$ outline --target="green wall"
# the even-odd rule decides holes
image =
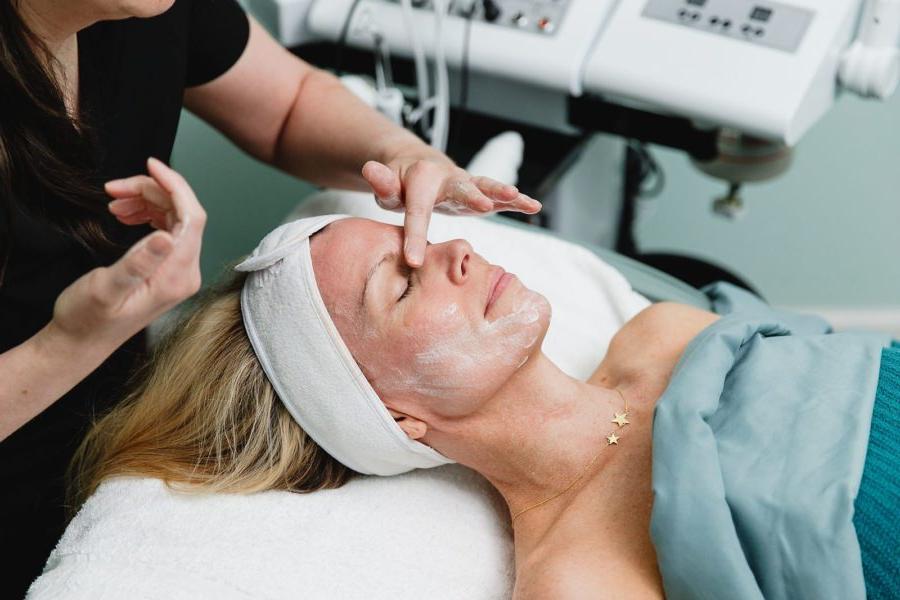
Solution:
[[[188,112],[183,111],[171,164],[187,178],[207,212],[208,220],[204,237],[201,261],[204,283],[210,283],[221,274],[224,268],[242,255],[250,252],[264,235],[280,222],[302,197],[314,190],[311,186],[259,162],[238,150],[229,140]]]
[[[782,305],[817,306],[900,306],[900,94],[887,103],[865,101],[849,95],[840,99],[834,109],[798,144],[792,169],[779,179],[745,188],[747,215],[733,223],[711,213],[712,198],[723,194],[724,185],[700,174],[680,153],[658,149],[653,152],[666,171],[667,185],[652,214],[637,226],[638,237],[644,250],[672,250],[706,257],[732,268],[754,283],[771,302]]]

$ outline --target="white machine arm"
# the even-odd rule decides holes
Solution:
[[[839,74],[840,81],[844,87],[864,97],[885,99],[894,93],[900,80],[900,51],[897,46],[900,35],[900,0],[868,0],[863,13],[857,39],[842,56]]]

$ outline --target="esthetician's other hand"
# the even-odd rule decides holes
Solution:
[[[427,231],[433,211],[458,215],[486,214],[498,211],[514,211],[533,214],[541,210],[541,203],[521,193],[515,186],[503,184],[487,177],[472,176],[440,153],[423,157],[399,157],[385,164],[371,160],[363,166],[362,174],[373,190],[378,204],[386,209],[405,211],[405,235],[404,252],[407,263],[414,268],[422,265],[427,241]]]
[[[138,242],[113,265],[92,270],[70,285],[57,299],[51,324],[54,332],[70,341],[93,344],[101,348],[117,347],[164,312],[195,293],[200,287],[199,255],[206,214],[189,186],[182,176],[156,159],[147,162],[149,176],[142,175],[108,182],[105,190],[114,199],[109,205],[110,212],[123,224],[134,225],[149,223],[157,230]]]

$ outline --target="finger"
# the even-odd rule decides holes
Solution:
[[[141,212],[135,214],[124,216],[116,216],[117,220],[123,224],[128,225],[140,225],[148,223],[152,220],[152,217],[145,212]]]
[[[487,177],[474,177],[473,180],[482,192],[483,192],[493,199],[498,210],[512,210],[532,214],[539,212],[542,208],[542,204],[536,200],[524,194],[521,194],[515,186],[504,184]]]
[[[164,213],[159,211],[141,211],[136,213],[122,216],[117,215],[116,217],[119,222],[128,225],[139,225],[149,223],[155,228],[170,231],[172,228],[172,213],[168,212]]]
[[[443,181],[440,175],[429,169],[418,169],[411,174],[404,190],[404,203],[405,207],[404,228],[405,237],[404,252],[407,263],[412,267],[418,267],[423,264],[427,242],[427,232],[434,206],[443,185]]]
[[[108,207],[111,213],[118,219],[127,219],[131,217],[139,218],[141,216],[147,216],[157,218],[168,219],[174,219],[174,213],[171,211],[165,211],[161,210],[153,204],[145,201],[143,198],[128,198],[124,199],[115,200],[109,203]]]
[[[375,161],[369,161],[363,166],[362,174],[372,189],[377,203],[383,208],[391,210],[401,207],[401,182],[398,174],[382,163]]]
[[[495,201],[495,204],[498,210],[524,212],[522,213],[533,214],[539,212],[542,208],[542,203],[523,194],[519,194],[513,201],[507,202]]]
[[[114,200],[108,203],[108,208],[110,212],[117,216],[128,216],[143,211],[147,209],[147,203],[140,197],[128,197]]]
[[[176,221],[172,226],[171,231],[178,242],[178,247],[176,251],[178,264],[183,268],[197,269],[202,241],[202,235],[206,220],[206,214],[186,180],[178,173],[160,161],[152,157],[147,161],[148,171],[155,181],[168,192],[175,207]]]
[[[181,175],[157,159],[152,157],[147,160],[148,171],[153,178],[168,194],[171,198],[178,222],[172,232],[178,237],[183,229],[192,228],[196,230],[198,225],[202,228],[202,224],[198,224],[198,217],[202,213],[205,218],[203,210],[190,187]]]
[[[445,202],[449,201],[458,206],[463,206],[475,212],[490,212],[494,207],[494,202],[483,193],[472,181],[466,180],[458,180],[446,186],[447,192]]]
[[[131,177],[108,181],[104,186],[107,193],[111,196],[118,199],[130,197],[139,197],[143,196],[146,185],[153,182],[153,179],[146,175],[136,175]]]
[[[175,206],[170,196],[153,178],[143,175],[107,182],[105,187],[108,194],[118,200],[125,200],[131,198],[138,198],[150,203],[162,210],[174,210]]]
[[[524,194],[520,194],[518,199],[512,203],[513,205],[522,212],[529,214],[534,214],[541,211],[544,205],[539,201]]]
[[[477,176],[472,178],[473,183],[484,193],[495,200],[509,202],[513,200],[519,195],[519,191],[515,186],[502,183],[491,178],[482,176]]]
[[[109,298],[115,300],[115,305],[121,304],[137,289],[148,280],[171,253],[174,247],[172,236],[166,232],[155,232],[144,238],[136,244],[119,260],[103,272],[101,284]]]
[[[140,195],[140,188],[138,181],[147,176],[141,175],[121,179],[111,180],[105,183],[104,187],[107,194],[115,198],[134,197]]]

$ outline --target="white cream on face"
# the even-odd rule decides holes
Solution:
[[[510,312],[492,321],[473,323],[465,318],[457,304],[450,304],[427,331],[417,331],[406,334],[410,347],[418,348],[408,368],[394,367],[391,372],[378,379],[378,388],[385,395],[417,395],[442,399],[465,398],[494,392],[510,375],[527,361],[543,332],[541,317],[545,313],[549,316],[549,305],[543,297],[527,289],[519,289]]]
[[[435,260],[465,260],[465,256],[477,256],[471,264],[474,280],[469,286],[445,285],[437,271],[430,271],[436,278],[403,303],[395,299],[392,305],[386,302],[389,292],[401,292],[397,275],[380,272],[382,278],[368,308],[359,306],[359,291],[353,286],[341,261],[322,260],[329,247],[317,244],[313,247],[315,259],[323,265],[318,274],[325,282],[325,296],[333,299],[328,309],[358,364],[384,402],[400,411],[398,401],[411,408],[410,403],[436,401],[430,408],[447,416],[470,414],[481,403],[490,398],[535,354],[549,322],[550,308],[545,298],[516,281],[511,283],[492,307],[490,316],[484,316],[482,301],[490,266],[469,247],[445,246],[435,250]],[[396,248],[399,240],[397,230],[358,232],[348,239],[361,241],[349,251],[354,254],[368,251],[369,247]],[[447,267],[436,262],[430,269]],[[350,220],[339,225],[349,226]]]

